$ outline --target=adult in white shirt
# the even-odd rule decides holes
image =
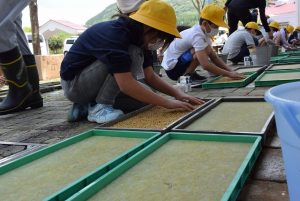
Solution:
[[[237,62],[242,62],[245,56],[249,56],[250,54],[249,49],[251,48],[255,48],[258,43],[257,39],[255,37],[258,31],[259,31],[259,27],[257,23],[253,22],[250,22],[246,24],[245,29],[239,30],[237,30],[231,34],[226,42],[222,51],[223,54],[228,54],[228,60],[232,61],[235,64],[239,63]]]
[[[162,65],[170,79],[174,80],[178,80],[179,77],[183,75],[191,75],[192,81],[196,80],[201,81],[203,78],[196,74],[195,70],[199,64],[206,70],[216,75],[221,75],[230,77],[236,79],[240,79],[245,76],[234,71],[225,64],[212,49],[211,37],[217,35],[220,27],[224,27],[228,28],[228,26],[223,19],[225,13],[224,9],[214,4],[210,4],[205,6],[201,12],[199,23],[188,29],[181,32],[181,39],[175,39],[165,51]]]

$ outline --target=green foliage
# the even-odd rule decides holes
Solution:
[[[185,0],[187,1],[179,0],[167,0],[173,7],[176,13],[177,20],[177,24],[180,25],[186,25],[193,26],[193,25],[198,23],[199,16],[199,12],[197,8],[193,5],[193,2],[197,4],[198,1],[200,6],[204,3],[215,3],[221,6],[223,8],[226,1],[227,0]],[[86,26],[90,26],[100,22],[111,20],[113,15],[118,14],[118,11],[116,3],[115,3],[109,6],[103,11],[97,15],[86,22]]]
[[[184,2],[186,3],[182,3],[182,0],[169,0],[170,5],[171,4],[175,11],[178,25],[185,25],[192,26],[198,23],[199,17],[198,11],[197,10],[193,5],[192,0],[186,1]]]
[[[63,52],[64,40],[67,38],[71,37],[73,35],[65,32],[59,32],[59,33],[49,38],[48,43],[48,44],[50,50],[50,54],[62,54]]]
[[[31,27],[23,27],[23,31],[26,32],[31,33]]]
[[[202,10],[206,3],[208,3],[208,0],[191,0],[192,3],[194,7],[198,13],[199,15],[201,10]]]
[[[60,32],[56,35],[64,40],[67,38],[69,38],[74,35],[71,34],[66,32],[60,31],[62,32]]]
[[[86,26],[88,26],[88,27],[100,22],[108,21],[112,19],[112,16],[119,13],[117,7],[116,3],[109,5],[104,11],[103,11],[97,15],[90,19],[86,22]]]
[[[226,0],[213,0],[212,2],[222,7],[223,8],[225,6]]]
[[[176,13],[178,24],[179,25],[188,25],[192,26],[198,22],[198,15],[197,11],[194,7],[191,0],[187,1],[186,0],[183,4],[182,0],[171,0],[167,1],[174,7]],[[116,3],[109,5],[104,11],[103,11],[97,15],[86,22],[86,26],[90,26],[100,22],[111,20],[113,15],[118,14],[118,11]]]
[[[48,43],[49,49],[53,52],[51,53],[57,54],[63,51],[59,51],[63,48],[63,39],[56,35],[54,36],[50,37],[48,41]]]

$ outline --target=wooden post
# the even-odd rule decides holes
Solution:
[[[32,32],[32,37],[33,51],[34,55],[41,55],[40,41],[39,34],[39,28],[38,15],[38,11],[37,0],[31,0],[29,5],[30,13],[31,26]]]

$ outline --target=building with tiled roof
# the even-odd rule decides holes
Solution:
[[[62,20],[49,20],[41,26],[40,27],[40,32],[45,38],[47,40],[52,36],[62,31],[65,32],[69,33],[73,35],[79,35],[84,31],[86,30],[86,27],[81,25],[76,24],[68,21]]]

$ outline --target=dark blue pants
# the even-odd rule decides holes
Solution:
[[[247,56],[251,55],[250,54],[248,47],[247,49],[247,45],[248,44],[244,43],[241,48],[239,54],[235,57],[227,60],[233,61],[231,62],[235,63],[242,62],[244,61],[244,57]],[[258,46],[258,39],[254,38],[253,38],[256,46],[257,44]]]

